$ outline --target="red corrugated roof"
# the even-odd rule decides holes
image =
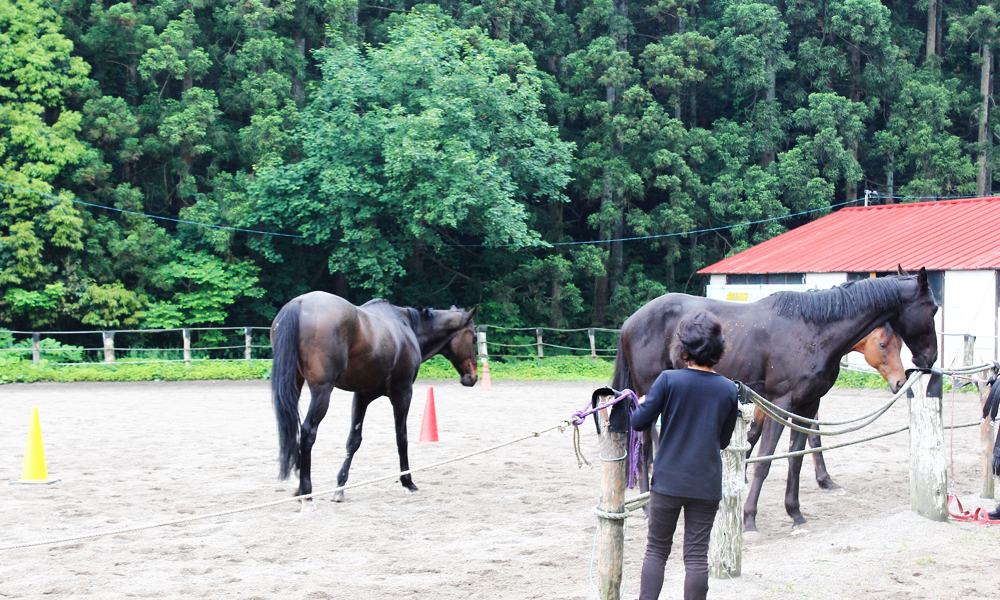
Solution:
[[[1000,196],[967,199],[865,207],[845,208],[778,236],[699,271],[704,274],[744,273],[853,272],[892,271],[901,263],[904,269],[957,270],[1000,269]]]

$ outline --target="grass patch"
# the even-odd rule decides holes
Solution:
[[[0,357],[0,383],[68,382],[81,381],[105,382],[120,381],[153,381],[269,379],[271,367],[271,360],[193,361],[189,367],[182,362],[140,363],[124,360],[114,363],[82,363],[66,366],[54,366],[43,360],[40,365],[34,365],[31,360],[9,355]],[[512,359],[494,358],[489,361],[491,380],[546,381],[576,381],[609,383],[613,375],[613,360],[576,356],[554,356],[542,359]],[[834,387],[853,389],[887,389],[887,383],[878,375],[842,369]],[[418,379],[458,379],[458,374],[448,360],[440,355],[422,364]],[[950,394],[952,387],[951,378],[945,377],[944,391]],[[977,391],[975,386],[968,386],[958,391],[973,393]]]
[[[589,381],[605,383],[610,382],[613,374],[613,361],[574,356],[555,356],[542,359],[511,359],[495,358],[489,360],[490,376],[492,380],[551,381]],[[451,363],[439,355],[422,364],[418,379],[457,379],[458,375]],[[482,369],[480,364],[480,379],[482,376]]]
[[[834,387],[854,389],[888,389],[888,384],[880,375],[873,373],[869,373],[844,369],[841,369]]]
[[[271,364],[269,360],[235,361],[193,361],[189,367],[182,363],[132,363],[128,362],[104,363],[82,363],[70,366],[52,366],[45,363],[36,366],[29,360],[12,361],[8,359],[0,364],[0,383],[70,382],[87,381],[95,382],[136,381],[226,380],[266,379],[270,376]]]

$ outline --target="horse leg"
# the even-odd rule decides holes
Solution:
[[[758,407],[754,412],[754,417],[747,431],[747,439],[749,447],[746,453],[746,458],[750,458],[755,447],[762,433],[764,423],[767,418]],[[747,481],[746,473],[748,472],[750,464],[745,465],[745,481]]]
[[[397,447],[400,464],[400,472],[409,471],[408,454],[408,443],[406,422],[412,395],[412,386],[408,386],[392,393],[390,397],[394,415]],[[400,483],[412,493],[419,489],[413,484],[411,474],[400,475]]]
[[[822,452],[817,452],[812,454],[815,470],[816,481],[820,488],[826,490],[835,490],[840,489],[840,486],[834,482],[830,476],[826,467]],[[811,433],[808,437],[808,441],[811,448],[817,448],[822,446],[821,436]],[[815,424],[810,427],[818,431],[819,427]]]
[[[351,426],[346,446],[346,457],[337,478],[337,486],[342,487],[346,484],[353,457],[361,445],[363,421],[368,407],[372,401],[382,394],[369,394],[355,393],[353,398]],[[344,490],[336,491],[331,499],[335,502],[342,502],[344,498]]]
[[[744,509],[744,532],[757,532],[756,520],[758,500],[763,483],[767,476],[771,465],[771,461],[763,461],[755,464],[754,477],[750,487]],[[766,419],[763,424],[760,444],[757,456],[759,457],[772,455],[776,448],[784,425],[772,419]]]
[[[807,522],[801,514],[799,499],[800,473],[803,460],[803,455],[789,458],[785,500],[786,511],[793,520],[793,531]],[[806,444],[807,434],[792,429],[790,433],[790,452],[797,452],[803,450]]]
[[[334,387],[332,382],[327,383],[310,383],[310,390],[312,397],[307,414],[300,427],[300,441],[298,467],[300,478],[300,483],[297,495],[301,496],[312,493],[311,473],[311,450],[316,438],[318,426],[327,412],[329,405],[330,395]],[[315,510],[311,498],[303,501],[302,510]]]

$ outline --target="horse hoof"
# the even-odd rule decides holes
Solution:
[[[804,525],[793,525],[791,533],[793,535],[801,535],[809,533],[809,530]]]
[[[343,502],[345,496],[343,491],[342,490],[337,492],[332,496],[331,500],[338,503]]]
[[[412,495],[415,494],[418,490],[418,488],[414,486],[415,487],[409,488],[404,488],[406,489],[408,494]]]
[[[300,511],[304,513],[309,512],[313,512],[317,510],[318,506],[314,503],[312,499],[300,500],[301,504]]]
[[[743,534],[743,538],[744,542],[758,542],[761,538],[761,534],[757,531],[745,531]]]

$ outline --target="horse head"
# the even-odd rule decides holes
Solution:
[[[878,371],[881,376],[889,383],[890,390],[895,393],[902,387],[906,380],[905,372],[900,355],[902,340],[887,322],[883,326],[876,328],[853,349],[864,354],[867,363]]]
[[[934,316],[939,308],[929,284],[926,269],[922,267],[916,275],[907,275],[901,268],[899,271],[901,280],[905,283],[903,290],[903,303],[898,314],[888,321],[911,351],[913,363],[919,368],[930,368],[938,358],[938,344],[934,321]]]
[[[440,353],[450,361],[460,375],[460,382],[463,386],[470,387],[474,385],[478,379],[477,368],[476,337],[475,326],[473,318],[478,309],[478,305],[468,312],[453,305],[449,311],[442,311],[453,314],[453,319],[448,320],[456,327],[447,342],[442,346]]]

